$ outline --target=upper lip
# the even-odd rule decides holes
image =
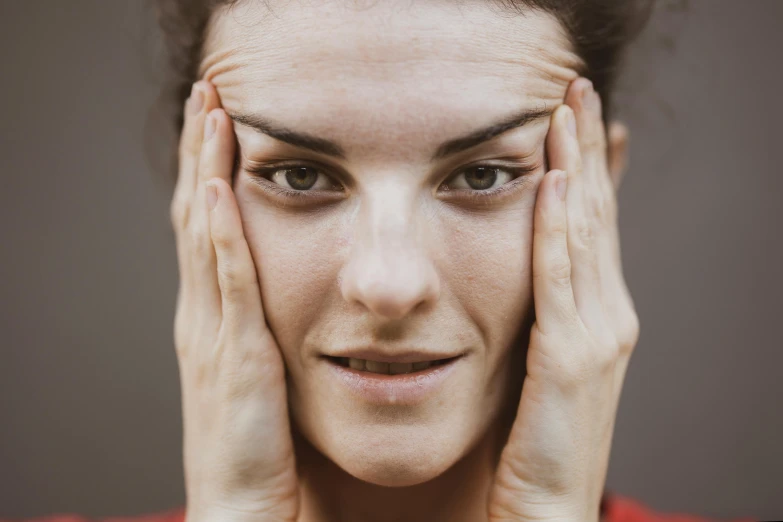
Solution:
[[[462,353],[430,352],[422,350],[399,349],[391,350],[382,350],[377,348],[367,347],[341,351],[335,353],[325,354],[329,357],[341,357],[359,359],[388,363],[406,363],[429,362],[437,360],[453,358],[462,355]]]

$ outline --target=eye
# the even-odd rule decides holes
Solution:
[[[464,189],[482,191],[492,190],[509,182],[516,177],[509,171],[513,170],[494,166],[480,165],[465,169],[456,175],[446,188],[447,190],[456,189]]]
[[[318,169],[310,166],[301,165],[290,166],[272,167],[265,170],[264,175],[271,181],[286,188],[298,191],[321,190],[334,189],[335,183]]]
[[[463,202],[482,207],[489,205],[501,204],[510,200],[521,191],[535,185],[535,178],[531,174],[540,169],[540,163],[516,160],[509,164],[484,164],[468,166],[460,170],[441,185],[439,191],[442,196],[453,201]]]

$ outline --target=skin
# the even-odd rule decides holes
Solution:
[[[180,153],[181,170],[172,205],[181,277],[174,338],[181,370],[188,520],[391,520],[597,520],[622,380],[638,334],[638,320],[621,273],[615,195],[624,165],[626,132],[614,126],[607,145],[598,96],[576,70],[578,65],[556,20],[545,13],[503,17],[485,1],[456,7],[446,2],[378,3],[360,8],[336,1],[301,3],[296,1],[273,5],[274,17],[261,2],[242,2],[233,10],[218,11],[211,24],[199,80],[187,104]],[[454,373],[437,392],[417,406],[372,406],[352,397],[329,376],[323,352],[366,345],[464,354]],[[525,109],[552,108],[553,114],[443,160],[430,160],[438,145]],[[292,198],[269,189],[286,178],[260,180],[247,167],[284,161],[317,167],[323,179],[317,196]],[[531,167],[514,189],[497,198],[468,199],[464,168],[478,164],[512,167],[523,162]],[[276,124],[339,143],[346,153],[341,160],[304,150],[262,134],[231,118],[256,113]],[[565,200],[557,198],[556,184],[561,172],[567,172]]]

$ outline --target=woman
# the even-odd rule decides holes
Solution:
[[[231,521],[628,521],[655,520],[657,516],[632,501],[603,493],[614,423],[624,375],[639,333],[638,320],[622,274],[617,228],[616,192],[625,168],[627,132],[620,124],[605,125],[618,60],[648,7],[628,0],[361,2],[159,1],[159,8],[177,73],[181,125],[177,185],[171,207],[181,278],[174,328],[183,399],[186,508],[144,520]]]

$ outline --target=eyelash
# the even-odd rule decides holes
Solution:
[[[486,164],[477,164],[466,167],[446,179],[453,179],[473,168],[481,167],[506,171],[512,175],[513,179],[494,189],[488,190],[464,189],[445,189],[449,194],[455,197],[466,198],[472,203],[478,205],[490,203],[522,187],[529,185],[532,181],[531,177],[525,175],[536,171],[540,166],[536,164],[517,164],[513,166],[505,166],[488,163]],[[282,164],[259,166],[247,166],[243,169],[253,176],[250,179],[264,190],[276,196],[293,200],[303,203],[335,199],[322,193],[340,192],[342,191],[327,191],[295,190],[289,189],[267,179],[265,177],[285,168],[308,167],[318,170],[321,174],[326,175],[320,167],[305,163],[286,163]],[[313,191],[319,195],[312,195]]]

